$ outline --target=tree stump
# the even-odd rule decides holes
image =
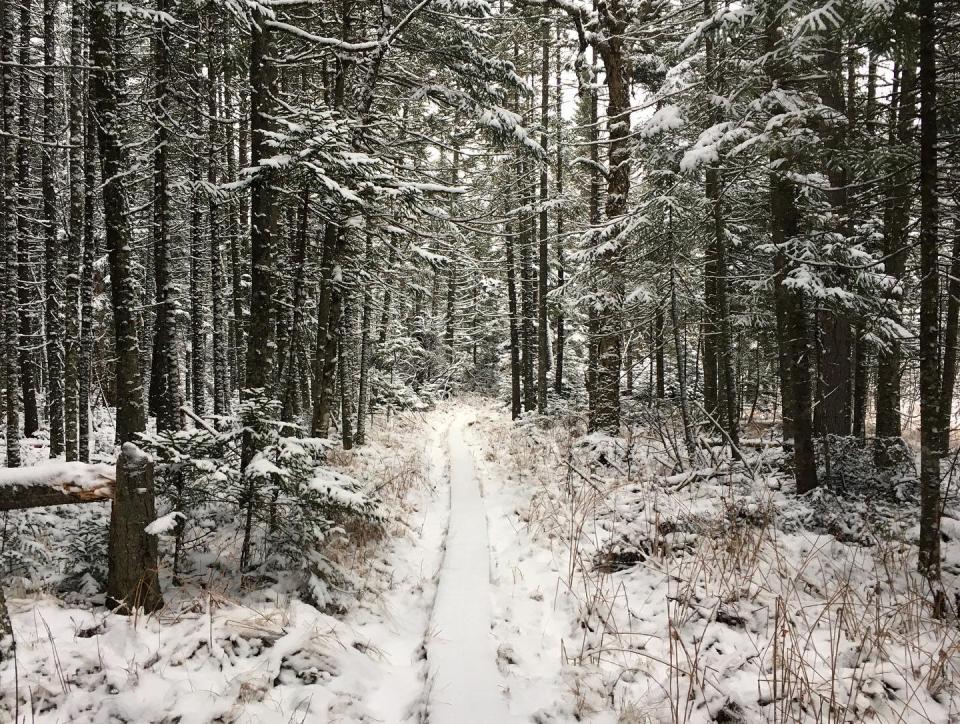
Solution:
[[[124,443],[117,461],[115,494],[111,516],[108,552],[109,566],[107,589],[107,605],[119,613],[131,613],[141,608],[149,613],[164,606],[158,578],[158,545],[156,536],[146,533],[145,529],[155,518],[153,467],[152,460],[133,443]]]

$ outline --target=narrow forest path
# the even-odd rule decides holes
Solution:
[[[505,464],[511,452],[502,435],[514,433],[500,409],[475,400],[451,400],[426,413],[404,433],[404,442],[422,469],[422,481],[410,489],[403,504],[403,532],[389,540],[376,567],[389,576],[376,596],[366,597],[344,622],[350,633],[341,639],[355,643],[344,648],[341,669],[358,672],[333,684],[341,690],[329,721],[371,724],[483,724],[586,721],[607,724],[609,719],[588,718],[577,706],[580,687],[570,668],[563,665],[563,638],[575,630],[574,612],[565,605],[566,597],[556,592],[563,553],[532,537],[518,513],[529,505],[530,485],[514,476]]]
[[[497,662],[497,644],[492,633],[492,592],[490,577],[490,551],[484,502],[477,479],[473,454],[464,434],[464,427],[470,423],[471,411],[467,408],[453,416],[447,437],[448,467],[450,491],[449,525],[431,622],[431,636],[428,641],[427,656],[431,676],[428,695],[429,724],[484,724],[510,721],[510,715]]]

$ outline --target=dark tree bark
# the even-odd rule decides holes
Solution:
[[[549,358],[549,327],[547,302],[549,278],[549,240],[547,203],[548,197],[548,161],[541,162],[539,184],[539,200],[540,204],[538,238],[538,287],[537,310],[538,324],[537,387],[537,409],[540,414],[547,414],[547,398]],[[548,153],[549,102],[549,82],[550,24],[545,20],[541,20],[541,72],[540,76],[541,94],[541,145],[546,160]]]
[[[851,403],[853,387],[853,336],[850,324],[843,310],[827,307],[819,315],[820,333],[818,338],[821,347],[818,356],[820,396],[815,412],[815,428],[821,434],[849,435],[851,431]],[[823,103],[838,116],[823,126],[824,144],[828,155],[826,172],[831,185],[827,195],[833,214],[833,231],[847,238],[851,232],[849,218],[850,210],[847,190],[849,174],[842,162],[841,155],[847,140],[847,124],[838,120],[848,114],[843,89],[843,68],[840,30],[834,29],[821,56],[822,79],[820,83],[820,93]]]
[[[341,439],[343,450],[351,450],[354,444],[353,429],[353,400],[354,396],[351,341],[355,338],[354,331],[354,304],[345,288],[343,294],[343,313],[341,322],[342,328],[338,337],[338,378],[340,391],[341,413]]]
[[[328,220],[324,228],[321,255],[321,275],[317,317],[317,332],[316,351],[313,361],[313,414],[310,434],[317,437],[326,437],[329,431],[330,417],[329,400],[332,395],[326,394],[325,385],[328,352],[332,353],[335,349],[330,347],[331,337],[329,331],[334,299],[334,275],[339,233],[337,226]],[[339,301],[336,308],[339,317]]]
[[[955,386],[957,374],[958,340],[960,329],[960,224],[954,221],[954,235],[951,252],[951,259],[947,284],[947,308],[945,324],[941,392],[940,396],[941,428],[943,439],[940,451],[945,454],[950,448],[951,421]]]
[[[24,419],[23,432],[24,437],[33,437],[39,428],[37,390],[41,371],[40,356],[34,350],[43,348],[38,314],[35,310],[42,306],[37,275],[33,240],[35,221],[43,213],[34,207],[31,171],[31,143],[21,142],[16,144],[17,168],[16,180],[18,208],[16,224],[17,234],[17,246],[19,317],[19,352],[21,399]],[[32,73],[24,69],[31,64],[32,18],[32,0],[22,0],[20,6],[20,34],[19,63],[24,70],[19,71],[19,95],[17,128],[20,138],[27,139],[33,135],[31,104],[33,92],[31,81]],[[40,149],[46,156],[51,149]]]
[[[913,195],[910,169],[898,159],[885,191],[883,245],[885,273],[899,283],[905,272],[908,253],[909,218]],[[900,381],[902,374],[902,354],[900,340],[890,340],[886,349],[879,349],[876,388],[876,436],[881,437],[897,437],[901,436]],[[895,71],[890,124],[890,147],[903,148],[913,142],[915,113],[915,63],[910,52],[906,51],[898,78]],[[890,296],[897,309],[893,321],[899,323],[900,292],[894,292]]]
[[[270,396],[275,362],[275,325],[273,300],[275,272],[275,258],[273,234],[276,223],[276,206],[271,185],[271,169],[260,164],[269,154],[269,135],[274,128],[270,115],[276,92],[276,72],[272,62],[274,46],[270,27],[261,11],[256,9],[252,11],[250,28],[251,36],[249,55],[250,113],[250,162],[255,171],[250,196],[251,252],[251,279],[250,320],[245,373],[246,395],[258,389]],[[255,489],[256,479],[250,475],[245,499],[246,521],[240,559],[241,571],[249,566],[253,512],[256,501]],[[241,466],[244,476],[257,451],[257,441],[252,431],[246,430],[243,437]]]
[[[0,124],[3,132],[0,141],[3,202],[0,217],[0,244],[4,257],[4,307],[2,314],[4,337],[4,381],[6,386],[5,403],[6,467],[17,467],[20,463],[20,392],[19,324],[17,202],[16,173],[17,149],[17,129],[13,117],[15,101],[13,49],[15,45],[17,18],[16,4],[11,0],[3,0],[0,6],[0,78],[2,85],[0,96]]]
[[[181,427],[180,363],[177,348],[177,300],[172,243],[170,236],[170,195],[168,175],[169,148],[171,143],[168,89],[171,61],[171,27],[164,19],[158,19],[154,25],[154,98],[153,102],[155,145],[153,155],[153,260],[156,293],[149,398],[150,412],[156,415],[157,430],[175,430]],[[161,12],[170,12],[172,0],[158,0],[157,9]]]
[[[774,294],[776,311],[785,440],[793,439],[794,471],[798,492],[806,493],[818,485],[813,442],[811,363],[807,315],[802,291],[788,286],[786,282],[793,265],[788,256],[788,247],[798,235],[800,218],[796,200],[797,189],[788,174],[793,161],[789,148],[775,148],[770,152],[773,169],[770,174],[770,223],[771,241],[777,250],[775,260]],[[788,74],[777,53],[780,36],[780,17],[771,5],[764,20],[766,28],[767,75],[773,85],[783,88]]]
[[[531,213],[535,197],[533,184],[528,183],[528,162],[521,158],[517,185],[522,194],[521,199],[522,212],[517,222],[520,230],[519,240],[521,341],[521,362],[523,389],[523,408],[525,412],[534,411],[536,404],[534,356],[535,334],[534,324],[535,284],[532,256],[535,233],[535,220]]]
[[[522,415],[520,342],[518,300],[517,295],[515,247],[516,229],[520,222],[518,216],[515,224],[508,221],[505,226],[505,253],[508,301],[511,387],[511,416],[515,421]],[[512,204],[512,193],[508,198],[508,219],[514,210],[509,208]]]
[[[719,163],[713,163],[706,169],[705,192],[709,205],[711,228],[707,253],[707,276],[705,293],[708,297],[708,315],[716,314],[718,322],[708,326],[714,337],[710,342],[704,336],[704,389],[705,407],[721,421],[735,452],[739,442],[739,420],[740,416],[732,341],[728,288],[727,250],[724,206],[721,196],[723,184],[723,171]],[[714,31],[705,36],[705,50],[707,74],[714,92],[721,96],[724,90],[721,75],[721,65]],[[715,5],[714,0],[704,0],[704,15],[713,17]],[[723,121],[723,111],[717,106],[713,116],[714,124]],[[708,362],[708,354],[714,358]],[[721,409],[723,415],[716,415]]]
[[[562,70],[560,44],[562,37],[562,28],[557,24],[557,49],[555,53],[555,114],[556,136],[556,160],[555,185],[557,198],[562,200],[564,191],[563,179],[564,163],[562,130],[563,126],[562,107],[563,103],[562,86]],[[564,392],[564,363],[565,329],[564,308],[561,301],[557,311],[556,330],[555,375],[554,387],[558,396]],[[565,282],[564,241],[564,215],[562,207],[558,207],[556,213],[556,231],[557,289],[563,291]]]
[[[275,340],[275,323],[272,304],[275,259],[273,233],[276,222],[276,205],[274,201],[269,168],[259,165],[271,153],[268,144],[273,125],[269,116],[276,85],[276,72],[271,62],[273,43],[271,30],[260,13],[256,11],[252,19],[249,65],[250,95],[250,129],[251,143],[250,164],[257,171],[251,187],[250,209],[251,231],[251,293],[249,338],[246,363],[246,385],[247,389],[268,388],[273,375]]]
[[[221,237],[221,207],[215,195],[211,193],[208,202],[208,225],[210,268],[210,291],[212,318],[212,355],[214,388],[213,411],[215,415],[221,416],[230,414],[231,383],[228,342],[229,338],[229,317],[226,294],[226,278]],[[219,162],[218,146],[220,139],[218,116],[219,106],[217,98],[220,76],[220,63],[216,56],[215,27],[217,19],[213,13],[206,13],[205,18],[207,37],[207,64],[208,70],[207,89],[208,140],[207,181],[211,189],[217,187]]]
[[[153,467],[150,459],[132,443],[124,443],[117,462],[116,481],[108,547],[109,565],[107,588],[108,605],[121,613],[133,613],[140,607],[149,612],[164,607],[157,572],[158,550],[157,536],[146,533],[145,528],[155,520]]]
[[[630,111],[632,105],[630,95],[630,63],[625,41],[627,26],[627,11],[620,0],[613,0],[598,6],[600,22],[605,32],[593,40],[603,63],[608,94],[607,119],[607,162],[608,172],[605,214],[608,227],[604,233],[612,236],[623,222],[627,213],[630,187],[631,153]],[[596,410],[590,421],[591,428],[618,435],[620,427],[620,376],[622,352],[622,308],[624,289],[622,252],[618,244],[606,244],[612,248],[597,258],[598,289],[604,300],[598,311],[596,336],[597,356]]]
[[[307,270],[309,247],[308,223],[309,217],[309,191],[307,185],[301,190],[295,247],[292,262],[293,275],[292,314],[283,373],[283,420],[294,421],[300,413],[300,385],[302,381],[299,352],[303,344],[304,322],[304,311],[307,301]]]
[[[190,313],[191,343],[190,347],[191,403],[193,411],[200,416],[206,413],[206,338],[205,332],[206,284],[208,276],[204,267],[205,248],[202,225],[202,198],[200,192],[193,192],[192,197],[192,207],[190,229]],[[194,163],[194,179],[199,180],[199,163]]]
[[[662,302],[657,302],[654,318],[653,327],[653,353],[655,360],[656,394],[656,399],[663,399],[665,396],[665,378],[664,339],[665,319],[663,309]]]
[[[83,165],[84,136],[83,117],[83,85],[82,70],[72,70],[68,76],[69,202],[69,218],[67,232],[67,266],[65,278],[65,335],[64,404],[66,459],[70,461],[79,459],[80,358],[82,314],[80,297],[84,210]],[[71,64],[78,67],[83,65],[83,19],[85,2],[71,0],[70,52]]]
[[[372,320],[373,312],[372,308],[373,298],[368,285],[364,285],[359,362],[358,400],[357,405],[355,443],[362,446],[365,442],[366,430],[366,417],[369,405],[369,372],[371,352]],[[366,265],[371,265],[373,261],[371,236],[367,235],[365,254]]]
[[[94,194],[97,160],[96,126],[92,107],[88,107],[84,132],[83,186],[84,193],[83,240],[83,273],[80,290],[81,316],[81,337],[78,382],[78,454],[81,462],[90,462],[90,398],[92,383],[92,367],[94,340],[93,304],[94,300],[94,265],[96,254],[96,240],[94,232]]]
[[[115,67],[115,34],[121,26],[106,0],[94,0],[90,12],[91,61],[99,69],[92,74],[91,95],[95,107],[102,169],[105,236],[109,262],[116,348],[117,437],[124,445],[118,464],[116,497],[112,508],[109,544],[108,599],[127,612],[141,607],[150,612],[163,606],[157,575],[157,550],[155,537],[146,534],[143,528],[155,518],[152,467],[149,461],[132,443],[146,427],[136,314],[138,298],[134,277],[128,202],[123,173],[129,166],[120,134],[120,101],[123,83],[122,74]]]
[[[61,281],[60,262],[61,250],[57,235],[56,210],[56,196],[53,160],[53,148],[56,143],[56,130],[54,72],[52,66],[56,64],[54,28],[55,0],[44,0],[43,7],[44,47],[44,67],[43,135],[45,147],[41,155],[42,220],[44,236],[46,358],[48,375],[47,391],[51,457],[57,457],[64,453],[64,370],[63,325],[60,285]]]
[[[920,20],[919,80],[920,92],[920,258],[921,288],[919,336],[921,425],[920,484],[921,501],[919,549],[919,569],[931,583],[935,595],[934,615],[943,616],[944,594],[941,583],[940,536],[940,464],[943,440],[940,406],[941,388],[939,342],[940,325],[938,304],[940,295],[938,261],[939,223],[938,192],[938,131],[935,0],[918,0],[918,13]]]
[[[240,218],[244,207],[237,194],[231,194],[228,203],[228,214],[227,231],[229,235],[231,298],[232,304],[230,322],[231,391],[243,388],[246,350],[245,297],[243,282],[244,260]],[[237,147],[243,148],[243,142],[237,143],[235,124],[226,124],[226,141],[227,175],[230,180],[237,178]],[[223,99],[225,107],[231,115],[239,111],[241,130],[244,126],[243,112],[234,105],[232,89],[232,78],[227,64],[224,70]]]

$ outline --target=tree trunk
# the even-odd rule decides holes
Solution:
[[[316,350],[313,362],[313,412],[311,428],[311,434],[316,437],[326,437],[329,429],[329,407],[324,390],[326,361],[330,338],[329,329],[333,304],[335,259],[337,251],[338,227],[329,221],[325,223],[321,255],[321,274],[319,298],[317,308],[317,331]]]
[[[80,461],[89,463],[90,451],[90,402],[94,340],[93,304],[94,300],[94,264],[96,256],[96,240],[94,232],[94,192],[97,160],[96,126],[92,108],[88,108],[84,133],[83,185],[84,189],[83,246],[83,276],[81,282],[81,335],[78,388],[78,425],[79,429],[78,444]]]
[[[202,416],[206,411],[206,343],[205,324],[206,302],[206,282],[208,278],[204,268],[205,247],[202,226],[202,197],[199,190],[194,190],[191,196],[190,233],[190,257],[189,268],[191,293],[190,298],[191,354],[190,364],[191,374],[192,407],[195,414]],[[201,178],[200,155],[195,150],[192,154],[190,175],[195,189]],[[201,121],[198,113],[195,119],[195,132],[199,134]]]
[[[943,437],[940,427],[942,423],[940,404],[941,389],[939,343],[940,324],[938,307],[939,299],[938,247],[939,237],[938,180],[938,160],[937,153],[938,131],[935,0],[918,0],[918,11],[920,22],[919,78],[920,94],[920,255],[921,290],[919,335],[921,424],[920,487],[921,498],[919,550],[919,569],[931,583],[935,595],[934,616],[943,616],[944,595],[940,581],[940,465]]]
[[[957,373],[958,331],[960,324],[960,224],[955,220],[947,289],[947,309],[944,336],[944,344],[940,410],[942,418],[940,425],[943,436],[940,451],[945,454],[950,448],[950,438],[954,391]]]
[[[210,266],[210,289],[212,320],[212,351],[214,394],[214,414],[220,416],[230,414],[231,383],[228,342],[229,336],[226,284],[220,228],[222,217],[217,217],[220,208],[215,195],[211,193],[208,202],[208,223]],[[207,94],[208,138],[207,181],[211,189],[217,187],[219,162],[218,153],[219,133],[217,92],[219,83],[219,70],[215,56],[215,45],[213,29],[216,18],[213,13],[206,13],[205,18],[207,34],[207,63],[208,71]]]
[[[33,232],[34,220],[41,215],[33,206],[33,193],[31,177],[31,143],[19,142],[17,146],[17,174],[16,178],[18,215],[16,220],[17,246],[19,317],[19,354],[21,397],[24,418],[23,433],[24,437],[33,437],[39,428],[39,416],[37,398],[37,388],[41,371],[39,361],[43,348],[38,315],[34,310],[41,306],[34,254]],[[22,0],[20,7],[20,36],[19,63],[25,68],[20,72],[18,117],[17,126],[20,138],[31,138],[33,133],[31,107],[32,94],[31,73],[24,69],[31,64],[31,43],[33,35],[31,22],[32,0]],[[41,149],[45,157],[50,149]],[[40,355],[36,354],[35,349],[41,349]]]
[[[562,107],[563,103],[561,54],[560,49],[563,29],[557,24],[557,49],[555,53],[555,115],[556,137],[556,157],[555,186],[557,199],[562,199],[564,190],[563,181],[563,168],[564,164],[562,131],[563,127]],[[554,385],[557,395],[563,394],[565,328],[564,309],[562,300],[558,306],[556,326],[555,379]],[[565,278],[563,238],[564,228],[564,216],[562,206],[558,206],[556,213],[556,229],[557,289],[563,293]]]
[[[13,121],[14,98],[14,79],[13,52],[17,19],[16,4],[11,0],[2,0],[0,7],[0,64],[0,78],[2,82],[0,97],[0,124],[3,132],[0,136],[0,167],[2,171],[3,202],[0,217],[0,246],[4,257],[4,307],[2,314],[4,335],[5,407],[6,467],[17,467],[20,463],[20,380],[18,291],[17,191],[15,181],[17,150],[17,129]]]
[[[168,82],[170,70],[170,25],[163,19],[157,19],[154,25],[154,50],[155,96],[153,106],[156,141],[153,157],[153,187],[154,197],[153,220],[153,246],[156,304],[149,395],[150,412],[156,416],[157,430],[178,430],[181,426],[179,410],[182,404],[180,388],[180,365],[177,347],[177,300],[172,245],[169,228],[170,191],[168,181],[168,163],[171,119],[168,110]],[[159,12],[168,12],[168,0],[158,0],[157,8]]]
[[[628,211],[631,163],[630,96],[630,65],[625,40],[627,29],[626,12],[619,0],[613,0],[601,8],[601,21],[605,31],[603,39],[595,40],[604,68],[608,95],[607,118],[607,164],[608,172],[605,214],[607,227],[604,232],[608,249],[597,257],[597,273],[597,359],[596,410],[591,419],[591,428],[619,436],[620,426],[620,379],[622,351],[622,307],[624,294],[623,263],[619,234]]]
[[[301,199],[295,249],[292,261],[292,267],[294,275],[291,324],[283,375],[283,409],[282,416],[285,421],[293,421],[300,415],[300,390],[301,374],[299,360],[299,351],[302,344],[304,322],[303,317],[307,302],[307,270],[309,246],[308,226],[309,214],[309,190],[305,185],[300,194]]]
[[[366,427],[366,417],[369,405],[369,373],[371,349],[371,328],[373,312],[372,307],[372,295],[367,285],[364,285],[363,304],[361,323],[361,336],[360,345],[358,395],[355,443],[361,446],[365,443]],[[373,262],[371,236],[367,236],[365,255],[366,263],[369,267]]]
[[[84,131],[83,124],[83,83],[80,69],[69,72],[68,84],[69,194],[69,218],[67,232],[67,266],[65,280],[65,334],[64,405],[66,458],[69,462],[79,458],[79,373],[82,322],[80,296],[84,209],[83,164]],[[83,66],[83,4],[78,0],[71,0],[70,51],[71,65]]]
[[[138,300],[133,270],[129,208],[123,172],[129,167],[120,133],[119,112],[123,80],[115,65],[114,35],[119,25],[106,0],[94,0],[90,12],[91,61],[99,70],[93,73],[91,94],[96,110],[102,172],[105,235],[110,272],[116,348],[117,436],[124,445],[118,462],[116,498],[112,507],[109,544],[108,599],[130,611],[141,607],[150,612],[163,606],[157,575],[157,539],[145,533],[143,528],[155,518],[152,467],[148,459],[132,443],[145,428],[145,415],[135,308]]]
[[[44,69],[43,136],[46,147],[41,155],[41,180],[43,207],[42,214],[44,235],[45,261],[45,315],[47,368],[48,372],[47,397],[50,439],[50,457],[57,457],[64,453],[64,376],[63,327],[60,286],[60,262],[61,248],[57,237],[55,184],[52,149],[56,142],[56,130],[54,72],[52,66],[56,63],[55,52],[54,22],[55,0],[44,0],[43,6],[44,46]]]
[[[547,414],[547,378],[549,362],[549,327],[547,302],[549,275],[549,248],[548,215],[546,206],[548,198],[548,163],[543,161],[540,168],[539,191],[540,210],[539,214],[538,277],[538,296],[537,303],[538,322],[537,409],[540,414]],[[546,157],[548,153],[549,99],[549,56],[550,24],[545,20],[541,20],[541,146]]]
[[[906,269],[912,188],[911,172],[909,168],[896,168],[892,174],[885,192],[884,211],[883,251],[885,259],[884,271],[897,282],[890,297],[897,310],[892,319],[899,324],[900,291],[899,286]],[[900,340],[891,340],[886,349],[878,349],[878,364],[876,388],[876,437],[897,437],[901,436],[900,379],[902,375],[902,356]],[[894,91],[891,106],[891,129],[889,142],[891,146],[905,146],[912,143],[915,114],[915,82],[914,61],[907,52],[900,70],[900,77],[894,76]],[[899,167],[903,165],[901,161],[895,161]]]
[[[505,248],[510,343],[511,403],[511,416],[514,421],[522,415],[521,383],[521,372],[519,318],[516,277],[515,241],[517,235],[515,229],[519,227],[520,220],[518,215],[514,224],[508,221],[505,226]],[[513,212],[512,204],[512,193],[507,196],[508,219]]]
[[[109,568],[107,586],[107,600],[109,607],[120,613],[132,613],[141,608],[148,612],[156,611],[164,606],[157,571],[158,549],[157,537],[146,532],[145,528],[155,520],[153,467],[150,459],[132,443],[126,442],[117,460],[116,481],[108,547]]]

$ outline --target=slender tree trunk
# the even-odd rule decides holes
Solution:
[[[40,216],[32,201],[33,193],[31,178],[31,148],[33,144],[22,142],[16,144],[17,168],[17,246],[19,317],[19,354],[21,397],[23,408],[23,436],[33,437],[39,427],[37,388],[42,367],[38,362],[40,356],[33,350],[43,349],[39,319],[36,310],[40,305],[33,238],[34,219]],[[32,0],[22,0],[20,7],[20,34],[19,63],[24,70],[20,71],[18,116],[17,127],[20,138],[31,138],[33,133],[31,107],[32,91],[31,74],[25,68],[31,64],[32,20]],[[44,156],[53,150],[41,148]]]
[[[527,162],[522,158],[519,167],[518,189],[526,189],[521,199],[524,211],[518,220],[520,232],[520,297],[521,319],[521,357],[523,392],[523,407],[525,412],[535,410],[536,398],[534,386],[534,333],[534,275],[532,263],[532,246],[535,232],[532,217],[530,213],[535,198],[533,185],[527,185]]]
[[[287,359],[283,375],[283,420],[294,421],[300,413],[300,366],[298,360],[298,351],[302,343],[304,322],[303,317],[307,302],[307,269],[309,249],[308,223],[309,219],[309,190],[305,185],[300,194],[300,204],[298,226],[296,234],[296,245],[292,262],[294,278],[293,289],[291,329],[286,355]]]
[[[94,264],[96,256],[96,240],[94,232],[94,193],[97,159],[96,125],[92,107],[88,105],[84,135],[83,186],[84,192],[83,243],[83,276],[81,282],[81,334],[78,387],[78,425],[79,429],[78,444],[80,462],[90,462],[90,401],[92,382],[92,366],[94,342],[94,322],[93,313],[94,291]]]
[[[656,395],[657,399],[663,399],[665,396],[665,380],[664,337],[665,321],[662,303],[658,302],[655,312],[654,319],[653,342],[654,348],[653,353],[655,358],[656,388]]]
[[[890,296],[896,310],[892,321],[900,322],[900,302],[899,283],[905,273],[908,254],[908,236],[912,198],[911,173],[908,168],[896,168],[892,175],[885,193],[884,214],[883,250],[885,258],[884,271],[898,283]],[[900,340],[891,340],[886,349],[878,349],[878,364],[876,388],[876,437],[897,437],[901,436],[900,381],[902,374],[902,354]],[[914,61],[908,52],[898,75],[894,74],[894,90],[891,108],[891,132],[889,142],[891,146],[904,146],[912,142],[915,113],[915,80]],[[903,161],[895,161],[901,167]]]
[[[56,64],[54,26],[55,0],[44,0],[43,6],[44,48],[44,70],[43,135],[45,147],[41,155],[41,180],[43,207],[42,212],[45,254],[45,316],[48,381],[47,388],[50,437],[50,457],[57,457],[64,453],[64,387],[63,326],[60,285],[60,258],[62,251],[57,237],[55,180],[52,154],[56,140],[56,130],[54,72],[52,66]]]
[[[210,266],[210,288],[212,319],[212,351],[214,394],[214,415],[229,415],[231,393],[229,351],[228,346],[229,332],[225,274],[220,230],[222,217],[219,213],[221,207],[211,192],[208,202],[208,223]],[[220,137],[219,131],[217,94],[219,82],[219,65],[215,53],[214,27],[218,19],[209,11],[204,17],[207,28],[207,65],[208,69],[207,94],[208,138],[207,181],[211,189],[217,187],[219,162],[218,145]]]
[[[115,66],[114,36],[120,24],[105,0],[93,0],[90,13],[91,61],[98,69],[93,75],[91,94],[95,106],[102,168],[105,236],[109,262],[116,348],[117,436],[124,445],[118,464],[117,487],[111,513],[107,599],[128,612],[140,607],[150,612],[163,606],[157,574],[157,539],[145,533],[143,527],[155,518],[152,470],[149,460],[132,444],[146,424],[136,313],[138,298],[133,269],[129,208],[123,172],[129,167],[119,127],[123,78]]]
[[[825,307],[819,316],[821,328],[819,338],[821,348],[817,356],[819,380],[822,394],[815,411],[815,428],[821,434],[849,435],[851,431],[851,405],[853,381],[853,336],[850,324],[841,310]],[[847,125],[835,120],[824,128],[825,146],[829,154],[826,172],[831,184],[827,194],[835,218],[834,231],[846,238],[852,231],[849,218],[850,213],[847,189],[849,173],[841,161],[847,137]],[[834,29],[821,58],[823,73],[820,83],[820,94],[824,104],[839,116],[845,116],[848,112],[843,91],[844,80],[840,29]]]
[[[620,378],[622,351],[622,308],[624,293],[622,246],[617,239],[627,216],[630,187],[631,153],[631,129],[630,66],[625,40],[627,28],[626,12],[619,0],[612,0],[603,9],[604,39],[595,41],[605,70],[605,78],[608,94],[607,117],[607,189],[605,213],[606,221],[607,250],[600,254],[597,260],[598,311],[597,318],[597,359],[596,412],[591,418],[591,428],[619,436],[620,428]]]
[[[177,348],[177,295],[174,281],[175,271],[169,225],[170,213],[170,193],[168,179],[168,166],[171,120],[168,109],[168,83],[170,71],[170,25],[162,18],[154,23],[154,48],[155,98],[153,104],[156,143],[153,155],[153,256],[156,300],[149,394],[150,411],[156,416],[157,430],[178,430],[181,425],[180,363]],[[165,13],[170,10],[170,0],[158,0],[157,10]]]
[[[244,374],[246,354],[246,335],[243,279],[244,261],[241,217],[245,206],[235,193],[229,197],[227,230],[229,235],[229,246],[231,273],[231,296],[232,304],[230,324],[231,346],[231,390],[242,389],[244,385]],[[226,124],[227,177],[232,183],[237,177],[237,148],[243,148],[243,142],[237,143],[234,123]],[[223,90],[225,107],[231,116],[239,111],[241,129],[244,125],[242,110],[235,107],[231,83],[230,64],[226,63],[224,69],[224,79]]]
[[[548,172],[549,164],[544,160],[540,166],[539,195],[540,208],[539,215],[538,278],[538,302],[537,409],[540,414],[547,414],[547,399],[549,355],[549,326],[547,301],[549,278],[549,240],[547,203],[548,199]],[[541,20],[540,28],[541,32],[541,146],[546,157],[548,153],[549,99],[549,72],[550,24],[545,20]]]
[[[316,351],[313,361],[313,411],[311,434],[317,437],[326,437],[329,430],[329,406],[327,402],[329,397],[324,394],[326,359],[330,340],[329,328],[333,304],[335,260],[339,229],[329,221],[325,224],[321,255],[321,277],[317,316],[317,332]]]
[[[562,84],[561,44],[562,30],[558,23],[555,59],[555,97],[556,157],[555,186],[557,199],[562,199],[564,191],[563,178],[564,163],[562,130],[563,126],[562,107],[563,103]],[[554,385],[557,394],[561,395],[564,390],[564,358],[565,330],[564,307],[562,301],[558,304],[556,326],[555,379]],[[564,225],[563,205],[559,205],[556,211],[556,230],[557,288],[562,294],[565,282],[565,269],[563,241]]]
[[[273,125],[271,120],[272,100],[276,94],[276,72],[272,64],[273,52],[272,32],[261,12],[255,9],[252,16],[249,60],[251,164],[256,170],[250,195],[251,253],[251,287],[249,335],[245,371],[246,395],[258,389],[270,397],[273,376],[275,345],[273,286],[275,275],[275,259],[273,233],[276,222],[276,211],[269,168],[260,165],[270,152],[269,143]],[[249,565],[252,530],[252,517],[256,499],[256,478],[249,475],[246,500],[246,521],[241,549],[240,566],[243,571]],[[252,431],[244,431],[240,470],[247,476],[249,465],[257,452],[257,441]]]
[[[958,336],[960,324],[960,224],[954,221],[954,235],[951,252],[951,260],[947,285],[947,309],[944,336],[944,343],[940,405],[942,420],[940,425],[943,435],[941,452],[945,454],[950,448],[950,435],[955,383],[957,374]]]
[[[920,20],[919,80],[920,92],[920,257],[921,289],[919,334],[921,423],[920,488],[921,496],[919,554],[919,569],[930,581],[935,597],[934,616],[943,616],[944,594],[940,580],[941,567],[940,552],[940,466],[943,438],[941,429],[942,419],[940,410],[941,388],[939,341],[940,326],[938,305],[939,301],[938,247],[939,237],[938,180],[938,160],[937,153],[938,131],[935,0],[919,0],[917,9]]]
[[[369,289],[365,284],[363,295],[363,305],[361,323],[361,339],[360,343],[358,395],[355,443],[361,447],[365,442],[366,426],[366,417],[369,405],[369,373],[371,349],[371,328],[373,312],[372,307],[372,295]],[[365,257],[367,265],[372,265],[372,245],[371,238],[368,234],[366,242]]]
[[[588,134],[590,169],[589,175],[590,179],[588,204],[589,222],[593,229],[598,229],[600,222],[599,133],[598,90],[594,86],[587,90],[589,97],[588,101],[589,121]],[[597,411],[598,399],[597,383],[598,371],[597,343],[599,331],[599,317],[596,305],[590,298],[588,304],[587,337],[587,365],[586,384],[588,396],[588,409],[590,425],[594,425],[593,421]],[[590,290],[595,290],[597,286],[595,265],[591,262],[588,269]],[[592,52],[591,64],[596,65],[596,49]]]
[[[515,229],[519,226],[520,220],[518,215],[515,225],[508,221],[505,227],[505,248],[509,323],[510,345],[511,403],[511,417],[515,420],[522,415],[519,318],[516,277],[515,241],[516,235]],[[514,210],[509,208],[512,204],[512,194],[508,196],[508,217]]]
[[[347,290],[343,290],[343,304],[344,310],[341,321],[342,327],[339,335],[338,346],[338,374],[341,397],[341,440],[344,451],[352,449],[354,444],[353,429],[353,374],[350,344],[354,336],[354,311],[352,301],[348,294]]]
[[[80,295],[84,208],[83,165],[84,132],[83,123],[83,93],[82,70],[72,70],[68,76],[69,202],[69,212],[67,248],[67,266],[65,278],[65,384],[64,397],[66,458],[69,462],[79,458],[79,370],[82,326]],[[71,1],[70,52],[71,64],[78,67],[83,65],[83,24],[84,4],[78,0]]]
[[[3,326],[4,332],[5,403],[6,467],[17,467],[20,463],[20,387],[19,327],[17,203],[16,170],[18,130],[13,120],[13,110],[15,106],[13,52],[15,45],[17,18],[16,4],[11,0],[2,0],[0,7],[0,65],[0,77],[2,81],[2,101],[0,105],[0,123],[3,133],[0,141],[3,199],[0,232],[0,247],[5,258]]]

